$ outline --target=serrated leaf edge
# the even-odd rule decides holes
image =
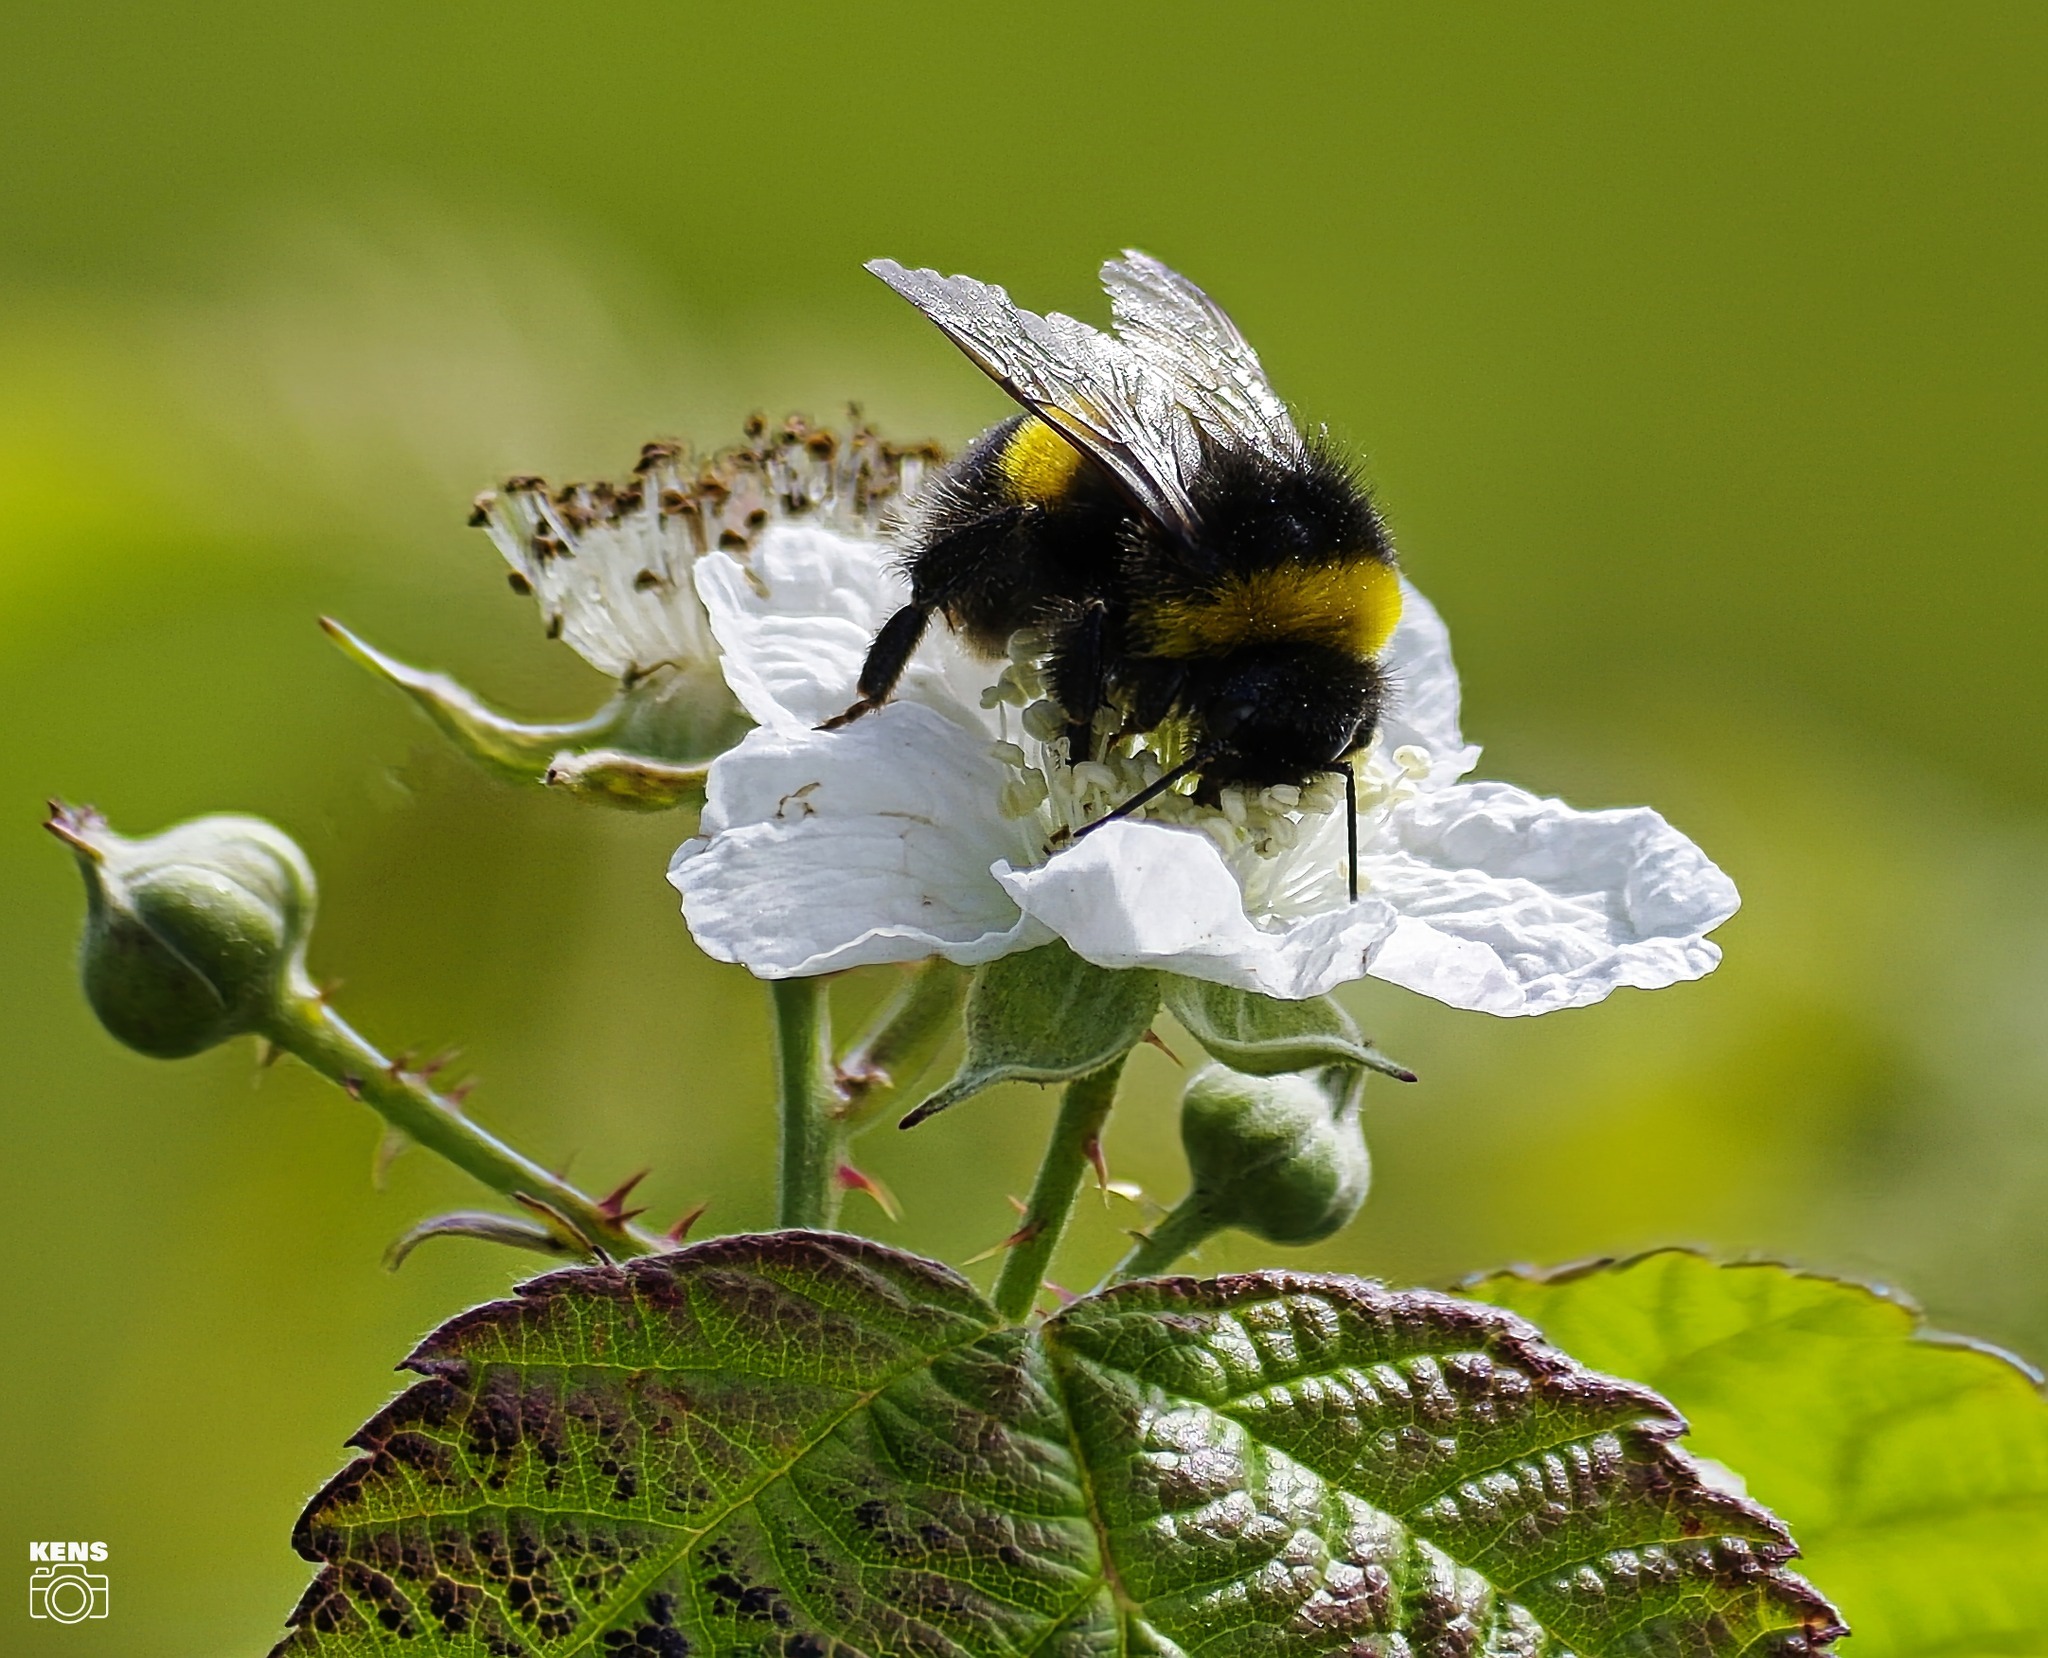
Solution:
[[[1472,1291],[1489,1282],[1507,1277],[1540,1286],[1568,1284],[1603,1272],[1621,1272],[1666,1257],[1688,1258],[1725,1271],[1768,1270],[1857,1292],[1900,1313],[1909,1322],[1908,1340],[1975,1353],[2015,1370],[2034,1389],[2048,1399],[2048,1374],[2018,1353],[1987,1340],[1934,1327],[1918,1300],[1895,1285],[1764,1256],[1720,1257],[1705,1248],[1671,1244],[1623,1256],[1593,1256],[1547,1268],[1519,1262],[1467,1274],[1452,1282],[1450,1294]]]
[[[1082,1299],[1045,1322],[1044,1332],[1049,1348],[1057,1326],[1119,1299],[1140,1300],[1163,1290],[1242,1311],[1230,1299],[1255,1289],[1267,1300],[1298,1292],[1329,1297],[1378,1311],[1427,1306],[1500,1342],[1540,1385],[1565,1385],[1582,1394],[1599,1392],[1618,1402],[1636,1401],[1645,1409],[1633,1433],[1702,1515],[1716,1513],[1758,1528],[1777,1541],[1756,1550],[1767,1563],[1769,1581],[1800,1619],[1784,1629],[1805,1635],[1814,1658],[1850,1632],[1832,1604],[1813,1584],[1783,1564],[1800,1553],[1787,1525],[1757,1502],[1705,1484],[1696,1459],[1672,1442],[1688,1431],[1688,1422],[1674,1406],[1646,1386],[1589,1369],[1546,1341],[1537,1325],[1508,1309],[1430,1289],[1392,1290],[1379,1281],[1338,1275],[1271,1271],[1200,1279],[1184,1276],[1131,1281]],[[1439,1548],[1415,1514],[1444,1493],[1411,1502],[1410,1510],[1393,1518]],[[1220,1404],[1189,1400],[1226,1415],[1251,1437],[1259,1438],[1255,1424]],[[1510,1598],[1531,1579],[1494,1586]],[[1483,1470],[1461,1474],[1458,1485],[1482,1476]],[[1584,1563],[1575,1561],[1544,1568],[1551,1573]],[[1103,1538],[1105,1562],[1112,1557]]]
[[[1814,1658],[1848,1631],[1824,1595],[1782,1564],[1799,1552],[1784,1524],[1754,1501],[1704,1484],[1695,1459],[1671,1442],[1688,1429],[1677,1409],[1643,1385],[1595,1372],[1546,1342],[1536,1324],[1507,1309],[1431,1289],[1393,1290],[1375,1279],[1280,1271],[1201,1278],[1182,1276],[1131,1281],[1084,1298],[1044,1321],[1037,1332],[1065,1403],[1059,1331],[1118,1302],[1175,1297],[1239,1317],[1250,1301],[1314,1294],[1380,1317],[1425,1308],[1450,1325],[1469,1328],[1481,1346],[1497,1345],[1538,1384],[1642,1407],[1630,1434],[1679,1486],[1689,1507],[1703,1517],[1717,1513],[1766,1534],[1755,1549],[1770,1588],[1796,1616],[1783,1632],[1803,1635]],[[957,1339],[918,1354],[839,1411],[782,1464],[721,1505],[720,1515],[734,1512],[801,1461],[839,1425],[903,1378],[1003,1328],[1001,1319],[970,1282],[948,1267],[850,1234],[796,1231],[723,1237],[631,1262],[549,1272],[515,1286],[513,1296],[472,1307],[430,1332],[398,1366],[423,1378],[385,1405],[344,1443],[365,1453],[330,1477],[303,1509],[291,1541],[302,1557],[319,1567],[287,1621],[297,1629],[331,1591],[335,1563],[315,1551],[308,1524],[317,1511],[373,1472],[381,1430],[425,1390],[452,1387],[474,1361],[449,1351],[460,1336],[527,1304],[600,1278],[622,1284],[682,1264],[712,1264],[727,1255],[759,1272],[765,1238],[795,1259],[824,1252],[900,1294],[900,1281],[866,1266],[867,1260],[914,1271],[948,1294],[952,1304],[917,1303],[969,1325]],[[1072,1436],[1073,1410],[1062,1409],[1077,1470],[1081,1475],[1103,1572],[1067,1610],[1047,1623],[1047,1640],[1102,1587],[1110,1588],[1120,1614],[1147,1623],[1143,1609],[1120,1588],[1113,1549],[1096,1499],[1093,1466]],[[717,1523],[688,1527],[616,1600],[626,1609]],[[1428,1505],[1419,1499],[1392,1518],[1438,1548],[1414,1512]],[[1264,1445],[1255,1424],[1223,1404],[1189,1399],[1225,1416]],[[1612,1263],[1580,1262],[1557,1271],[1578,1276]],[[1537,1269],[1507,1269],[1507,1274],[1543,1281]],[[1527,1581],[1493,1586],[1511,1599]],[[1631,1263],[1661,1254],[1700,1254],[1672,1249],[1630,1258]],[[1472,1284],[1504,1275],[1490,1272],[1464,1281]],[[1870,1291],[1896,1305],[1902,1299]]]

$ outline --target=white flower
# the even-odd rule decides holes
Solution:
[[[697,582],[733,693],[758,728],[712,764],[700,833],[677,852],[669,874],[705,951],[772,979],[940,955],[970,965],[1058,938],[1104,968],[1150,967],[1287,998],[1306,998],[1368,973],[1463,1007],[1514,1015],[1593,1003],[1621,985],[1655,988],[1710,972],[1720,953],[1704,936],[1737,908],[1734,885],[1700,850],[1648,808],[1583,813],[1503,783],[1461,783],[1479,756],[1459,732],[1459,689],[1442,620],[1413,589],[1385,657],[1397,699],[1358,767],[1361,899],[1348,903],[1342,785],[1226,792],[1216,808],[1169,791],[1139,816],[1071,842],[1069,832],[1127,798],[1174,759],[1144,740],[1118,739],[1108,759],[1069,769],[1059,759],[1057,711],[1044,701],[1030,639],[1019,636],[1007,667],[977,659],[935,624],[887,706],[835,732],[814,729],[850,703],[874,631],[908,596],[887,546],[869,535],[798,523],[769,527],[743,556],[712,552],[697,564]]]
[[[693,580],[696,561],[712,551],[744,551],[766,527],[796,522],[823,523],[850,534],[874,534],[880,513],[902,489],[914,490],[935,451],[889,447],[863,428],[844,439],[794,417],[771,431],[760,419],[749,423],[746,443],[699,459],[672,441],[646,444],[630,482],[578,484],[552,489],[538,477],[516,477],[477,498],[471,522],[485,530],[508,564],[513,588],[537,598],[548,632],[667,718],[641,717],[662,750],[699,753],[719,726],[732,724],[739,713],[718,666],[718,645]],[[665,733],[658,728],[679,723],[692,729]]]

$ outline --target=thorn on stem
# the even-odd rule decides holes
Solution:
[[[621,1224],[632,1215],[643,1213],[641,1208],[628,1213],[624,1208],[625,1199],[650,1171],[645,1167],[628,1177],[596,1204],[597,1212],[614,1224]]]
[[[705,1200],[683,1214],[663,1235],[669,1242],[680,1245],[685,1240],[697,1221],[705,1214],[709,1206],[709,1201]]]
[[[1154,1047],[1175,1064],[1184,1068],[1184,1063],[1173,1049],[1160,1037],[1156,1031],[1148,1028],[1141,1040],[1144,1044]]]
[[[996,1244],[972,1257],[964,1264],[971,1265],[987,1260],[1005,1251],[1027,1244],[1036,1238],[1043,1230],[1043,1222],[1029,1222]]]
[[[834,1183],[845,1191],[863,1193],[872,1199],[892,1221],[900,1221],[902,1217],[900,1205],[888,1187],[878,1179],[860,1170],[848,1162],[841,1162],[834,1171]]]
[[[390,1168],[396,1160],[412,1143],[410,1137],[396,1127],[387,1126],[381,1136],[373,1156],[372,1175],[373,1189],[382,1191],[385,1187]]]

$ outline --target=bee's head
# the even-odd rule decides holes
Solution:
[[[1240,782],[1259,787],[1283,783],[1300,784],[1331,767],[1369,740],[1377,724],[1385,680],[1377,665],[1332,649],[1296,644],[1234,653],[1200,673],[1190,699],[1200,726],[1204,777],[1217,782]]]

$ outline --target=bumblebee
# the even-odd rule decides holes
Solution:
[[[1153,784],[1077,833],[1129,814],[1191,774],[1210,796],[1224,783],[1303,785],[1319,772],[1343,775],[1351,818],[1351,897],[1357,898],[1355,781],[1348,760],[1372,739],[1389,688],[1378,659],[1400,617],[1401,589],[1391,537],[1358,478],[1322,436],[1304,437],[1267,381],[1256,355],[1223,311],[1191,282],[1149,256],[1130,250],[1100,270],[1113,307],[1113,336],[1062,315],[1024,311],[998,286],[878,259],[866,267],[919,309],[1024,408],[974,441],[921,500],[904,536],[911,599],[878,630],[858,680],[859,700],[827,726],[840,726],[885,703],[935,614],[985,654],[1001,655],[1018,629],[1035,629],[1046,642],[1046,680],[1067,721],[1068,762],[1089,759],[1098,710],[1112,705],[1128,734],[1179,721],[1187,736],[1186,757]]]

